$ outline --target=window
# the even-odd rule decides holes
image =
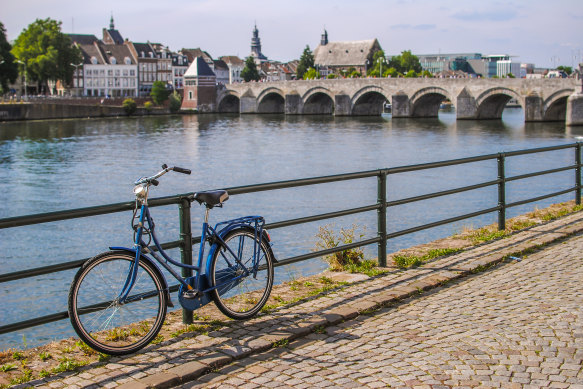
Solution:
[[[117,59],[115,57],[111,57],[110,59],[110,63],[113,64],[117,64]]]
[[[125,64],[127,65],[131,65],[131,59],[129,57],[125,57],[124,60]]]
[[[135,76],[135,71],[134,69],[130,69],[129,71],[129,75],[131,76]]]
[[[113,70],[109,69],[108,72],[108,76],[113,76]]]
[[[94,56],[92,57],[91,58],[91,63],[94,64],[98,64],[98,61],[96,57]]]
[[[189,91],[189,100],[193,100],[193,95],[192,91]]]

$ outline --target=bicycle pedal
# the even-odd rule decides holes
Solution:
[[[194,299],[199,298],[203,296],[203,292],[193,289],[189,290],[188,290],[183,293],[183,298],[188,299]]]

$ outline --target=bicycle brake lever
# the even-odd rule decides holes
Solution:
[[[151,182],[154,186],[158,186],[159,185],[159,181],[156,179],[152,179]]]

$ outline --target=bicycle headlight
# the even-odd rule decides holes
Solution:
[[[133,191],[137,198],[145,198],[147,194],[147,190],[146,186],[142,184],[139,184],[134,187]]]

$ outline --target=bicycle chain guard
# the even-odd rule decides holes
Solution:
[[[183,297],[186,289],[181,283],[178,293],[179,301],[182,307],[187,310],[193,311],[211,302],[213,297],[208,293],[201,293],[201,295],[194,298],[187,298],[189,299]],[[204,274],[200,274],[200,281],[201,285],[195,285],[196,281],[196,277],[189,277],[184,280],[194,288],[200,290],[205,290],[209,288],[209,284],[207,276]]]

